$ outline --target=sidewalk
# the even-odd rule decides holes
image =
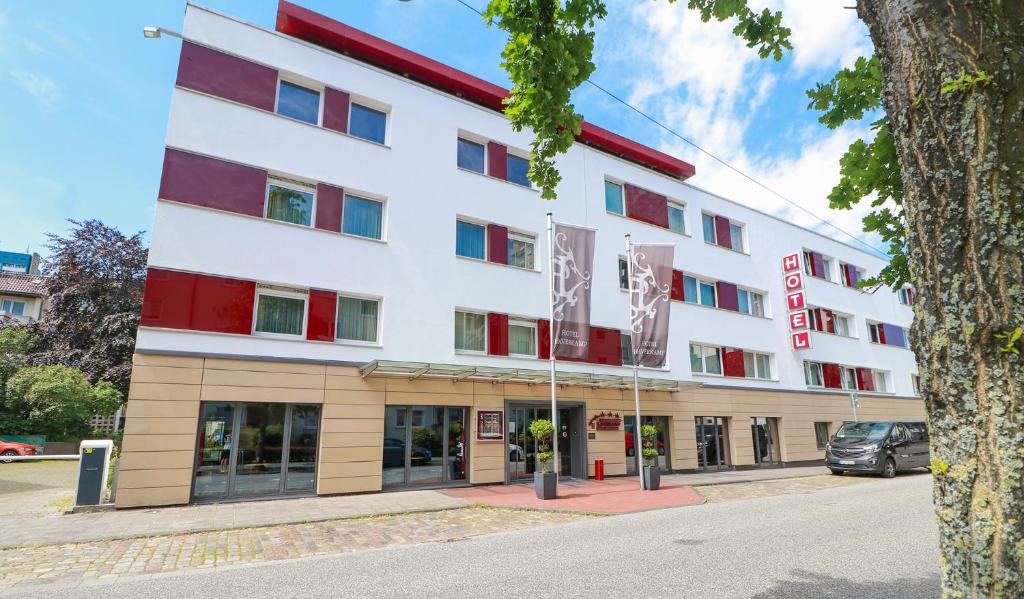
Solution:
[[[771,468],[763,468],[747,470],[732,470],[686,474],[678,474],[662,475],[662,481],[687,485],[694,487],[716,485],[797,478],[814,476],[829,475],[830,471],[824,466],[801,466],[799,467]]]

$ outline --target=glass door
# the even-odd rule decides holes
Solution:
[[[508,442],[508,478],[509,482],[530,478],[532,474],[532,466],[528,466],[527,457],[529,447],[531,459],[533,455],[532,436],[527,440],[528,431],[526,426],[528,415],[528,408],[509,408],[508,413],[508,419],[506,423]]]
[[[728,468],[728,457],[729,453],[727,427],[726,419],[721,417],[699,417],[695,418],[698,461],[699,468],[706,470],[716,470]]]
[[[660,471],[664,473],[671,472],[668,417],[662,416],[641,416],[641,421],[643,425],[651,424],[657,428],[656,445],[658,453],[657,463]],[[642,453],[638,456],[635,450],[635,431],[634,427],[635,417],[627,414],[624,418],[624,440],[626,456],[627,475],[636,475],[638,471],[638,465],[642,460]]]
[[[383,444],[382,481],[384,487],[394,487],[418,485],[437,485],[466,480],[468,472],[468,445],[466,441],[466,408],[427,406],[387,406],[385,412],[385,436]]]
[[[781,462],[781,456],[778,446],[778,433],[777,418],[753,417],[750,420],[755,463],[761,465],[776,465]]]

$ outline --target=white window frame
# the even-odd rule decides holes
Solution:
[[[702,239],[705,244],[712,245],[722,247],[718,245],[718,239],[717,222],[715,222],[715,214],[704,210],[701,210],[701,223]],[[711,217],[713,224],[712,230],[714,233],[714,241],[709,241],[704,237],[703,228],[704,226],[703,221],[705,215]]]
[[[489,140],[477,135],[460,129],[457,133],[456,158],[456,164],[457,170],[478,175],[489,176],[488,169],[489,150],[488,147]],[[464,167],[458,164],[458,139],[482,146],[483,150],[483,171],[477,171]]]
[[[454,255],[458,258],[480,262],[487,262],[487,257],[488,236],[487,227],[488,223],[459,215],[456,215],[456,251]],[[484,256],[481,258],[461,255],[457,253],[457,246],[458,224],[461,222],[470,225],[483,228],[484,232]]]
[[[890,393],[894,392],[889,383],[891,379],[890,373],[887,371],[872,369],[872,374],[874,381],[875,392],[882,393]]]
[[[530,159],[527,153],[524,157],[523,153],[518,150],[514,150],[510,147],[506,147],[506,173],[508,168],[507,164],[508,162],[508,157],[518,158],[526,161],[528,168],[529,168]],[[527,176],[527,185],[511,180],[506,177],[505,181],[522,188],[531,189],[535,189],[533,184]]]
[[[357,96],[353,94],[349,93],[349,108],[346,117],[346,134],[347,136],[380,146],[389,147],[391,128],[391,106],[382,103],[362,96]],[[385,123],[384,142],[379,142],[351,134],[352,111],[355,104],[365,109],[383,113],[385,117]]]
[[[602,189],[601,200],[606,213],[625,218],[627,213],[625,190],[625,185],[624,181],[611,177],[606,176],[603,181],[606,183],[611,183],[619,187],[622,209],[622,213],[611,212],[607,207],[605,192],[606,187],[603,184]]]
[[[735,226],[740,229],[740,242],[742,247],[738,249],[734,246],[731,248],[726,248],[744,254],[749,254],[748,250],[747,233],[747,226],[745,223],[736,221],[729,219],[730,227],[730,243],[732,246],[732,227]]]
[[[344,292],[339,292],[335,312],[335,342],[344,345],[354,345],[370,347],[382,347],[383,297]],[[341,298],[374,301],[377,305],[377,325],[375,331],[375,341],[369,341],[346,339],[338,337],[338,309]]]
[[[835,331],[834,335],[849,338],[856,338],[852,330],[853,326],[854,318],[850,315],[843,313],[832,311]],[[846,334],[840,332],[839,322],[840,318],[845,323],[846,329]]]
[[[508,349],[508,356],[511,357],[536,359],[538,356],[539,342],[537,322],[533,321],[509,318],[508,327],[514,326],[531,329],[534,342],[534,354],[526,354],[512,353],[510,346]],[[511,342],[511,334],[509,333],[508,337]]]
[[[700,358],[701,366],[701,370],[693,373],[707,376],[724,377],[724,369],[722,347],[709,344],[690,342],[691,353],[695,347]],[[707,371],[705,350],[714,350],[718,358],[720,373],[712,373]],[[692,361],[691,368],[692,370]]]
[[[254,301],[252,331],[252,336],[283,339],[305,339],[307,335],[309,302],[309,290],[290,289],[271,285],[257,285]],[[301,299],[303,303],[302,322],[301,332],[297,334],[264,332],[257,330],[259,304],[261,296],[267,296],[292,299]]]
[[[823,277],[820,277],[824,280],[835,283],[836,282],[833,276],[833,272],[837,269],[832,268],[836,262],[834,258],[828,256],[822,255],[823,268],[825,272]]]
[[[275,91],[274,114],[292,121],[316,127],[322,127],[323,121],[325,98],[325,88],[322,83],[297,75],[290,73],[286,73],[279,71]],[[278,110],[279,106],[281,85],[282,81],[318,93],[318,114],[316,123],[311,123],[286,115],[281,114]]]
[[[880,340],[881,336],[879,332],[882,323],[869,320],[866,320],[868,331],[868,341],[873,344],[884,345]]]
[[[17,316],[32,316],[27,313],[29,303],[23,300],[18,300],[11,298],[3,298],[0,302],[0,314],[14,316],[14,308],[16,304],[22,304],[22,315]],[[9,310],[2,310],[3,303],[7,303],[11,306]]]
[[[630,361],[627,365],[623,359],[623,366],[632,366],[633,364],[632,345],[631,332],[627,331],[620,331],[620,358],[622,353],[623,341],[628,339],[628,344],[630,348]]]
[[[840,370],[841,388],[850,391],[857,391],[858,389],[857,373],[856,368],[839,365]],[[848,386],[848,382],[852,382],[852,386]],[[847,376],[851,377],[848,381]]]
[[[671,232],[685,236],[689,236],[689,224],[686,215],[686,203],[678,200],[667,199],[667,209],[678,209],[682,216],[683,231],[675,231],[671,229],[667,229]]]
[[[707,308],[718,308],[719,304],[718,289],[715,281],[708,280],[700,277],[694,276],[697,281],[697,290],[698,294],[697,305]],[[713,288],[714,300],[713,305],[708,305],[702,302],[703,291],[701,285],[704,284],[708,284]]]
[[[386,243],[388,236],[388,211],[389,203],[387,199],[381,196],[356,190],[345,189],[343,192],[342,205],[341,234],[351,238],[372,241],[370,242]],[[381,204],[381,236],[379,239],[345,232],[345,216],[347,212],[344,208],[345,200],[350,196],[364,200],[373,201]]]
[[[804,367],[805,385],[809,388],[824,388],[824,381],[822,364],[818,362],[807,360],[803,362]],[[817,372],[817,377],[820,382],[819,384],[812,384],[810,381],[809,371],[813,370]]]
[[[538,270],[537,249],[537,236],[516,231],[508,230],[508,241],[516,240],[526,242],[533,245],[533,267],[525,267],[507,263],[506,265],[511,267],[534,272]],[[510,251],[507,260],[511,260],[511,253]]]
[[[298,226],[306,228],[315,228],[318,203],[318,199],[316,185],[306,182],[288,178],[279,175],[269,174],[267,179],[264,202],[263,213],[263,220],[286,225]],[[287,189],[298,192],[311,194],[313,198],[309,224],[295,223],[269,218],[269,205],[271,186]]]
[[[489,338],[488,330],[487,313],[476,310],[460,308],[456,307],[454,312],[453,323],[453,349],[456,354],[477,355],[488,355],[488,346]],[[459,313],[463,313],[477,315],[483,317],[483,350],[461,349],[455,346],[455,327],[457,323],[457,317]]]

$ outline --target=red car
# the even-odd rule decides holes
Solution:
[[[634,456],[635,439],[634,434],[626,432],[625,435],[625,441],[626,455],[630,457]],[[665,455],[664,441],[658,440],[656,444],[658,455]]]
[[[0,440],[0,462],[9,463],[13,461],[10,457],[17,456],[29,456],[36,455],[37,451],[35,446],[28,444],[17,442],[11,442]]]

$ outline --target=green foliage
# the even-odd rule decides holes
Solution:
[[[512,85],[511,96],[507,99],[505,112],[515,130],[531,129],[535,136],[531,146],[529,179],[541,189],[542,199],[556,199],[555,189],[561,179],[555,164],[555,158],[569,149],[580,131],[582,116],[576,112],[571,100],[571,92],[589,78],[595,67],[592,61],[595,22],[605,17],[607,12],[604,0],[491,0],[483,15],[489,24],[495,24],[509,34],[502,56],[502,66],[508,72]],[[735,18],[737,23],[733,30],[764,58],[770,56],[777,60],[781,59],[783,50],[790,49],[790,30],[781,25],[781,13],[767,10],[755,14],[744,0],[688,0],[688,7],[698,11],[705,22],[713,18],[719,21]]]
[[[978,87],[988,85],[992,79],[984,70],[980,70],[974,75],[968,75],[962,68],[957,78],[944,80],[940,88],[940,92],[944,94],[955,92],[971,93]]]
[[[423,448],[433,451],[441,446],[441,432],[433,429],[422,427],[413,428],[412,435],[412,445]]]
[[[658,455],[656,444],[659,431],[655,425],[649,424],[644,424],[640,429],[643,448],[641,453],[647,466],[655,466]]]
[[[536,455],[539,471],[543,474],[551,473],[551,463],[553,459],[553,453],[551,450],[551,445],[554,432],[554,426],[550,420],[542,419],[537,419],[532,422],[529,427],[529,431],[536,441],[538,446],[538,452]]]
[[[49,440],[78,439],[86,437],[90,432],[90,420],[94,414],[112,414],[122,402],[122,395],[111,383],[103,381],[92,385],[81,371],[61,365],[28,367],[20,370],[7,382],[7,393],[3,408],[7,421],[5,425],[16,429],[7,431],[13,434],[26,433],[46,435]]]
[[[35,341],[26,328],[14,325],[0,327],[0,407],[5,395],[6,383],[15,372],[26,364],[28,351]]]
[[[861,120],[865,114],[881,108],[882,74],[878,58],[874,56],[869,58],[859,57],[852,68],[839,71],[829,83],[818,83],[814,89],[806,92],[811,99],[808,108],[824,112],[818,121],[833,130],[848,120]]]
[[[1020,353],[1016,345],[1017,342],[1024,333],[1024,329],[1017,327],[1013,330],[1005,333],[996,334],[995,337],[1006,341],[1005,345],[1000,348],[1000,352],[1018,354]]]

